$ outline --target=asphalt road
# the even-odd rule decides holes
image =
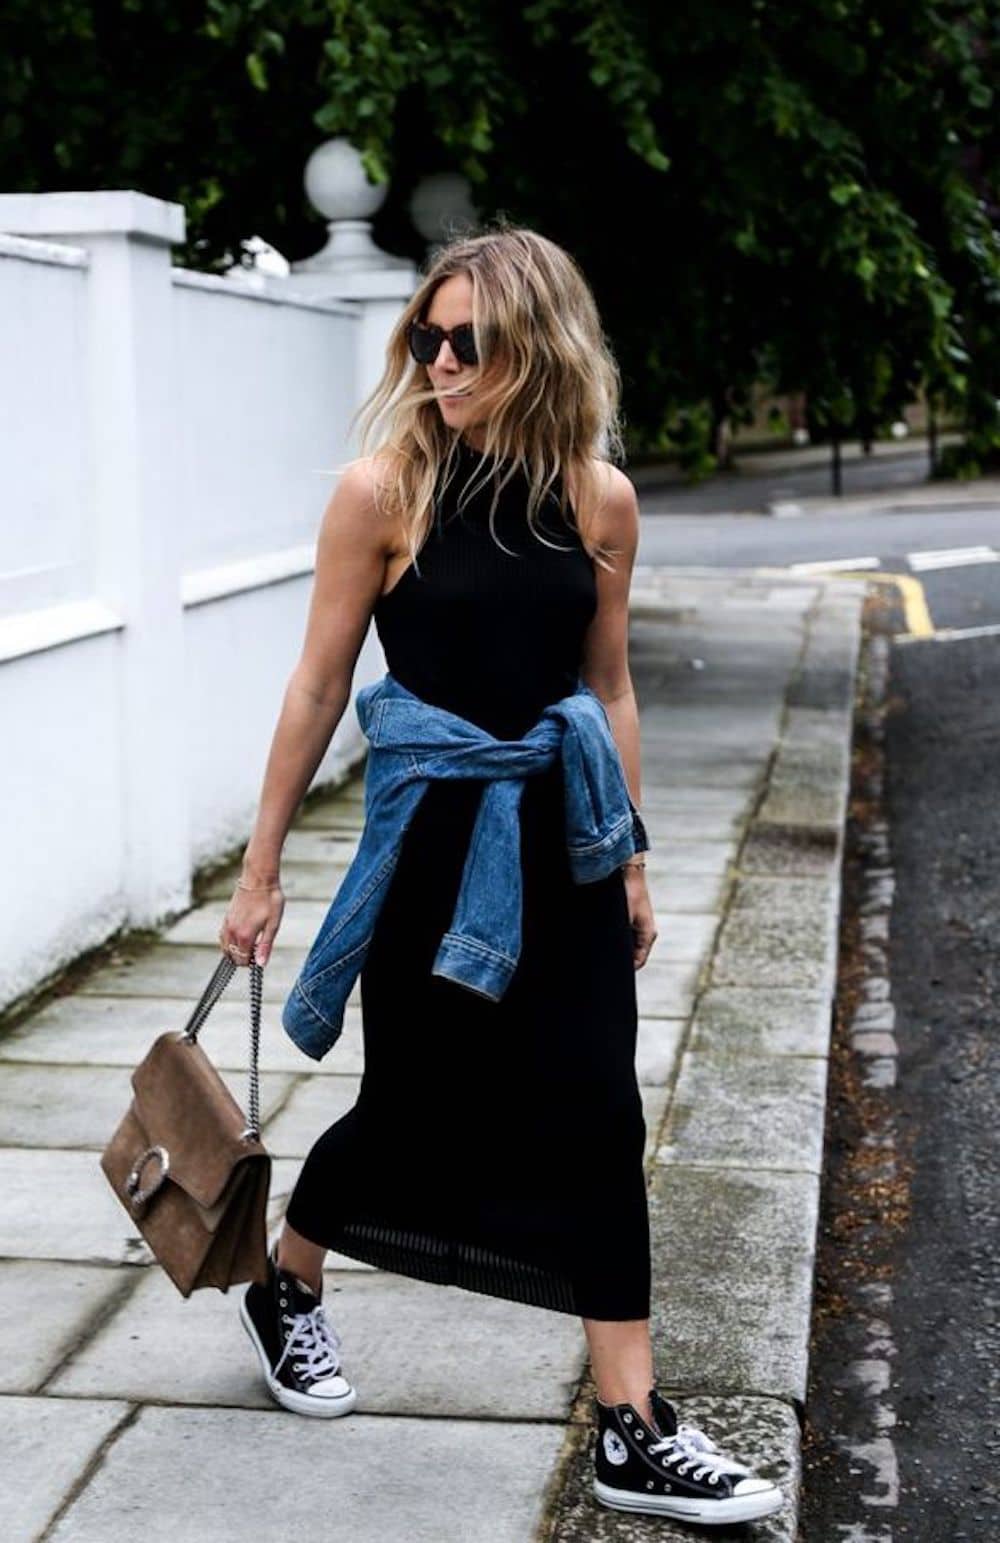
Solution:
[[[880,773],[862,721],[857,742],[845,895],[838,1020],[834,1036],[809,1391],[801,1543],[991,1543],[1000,1536],[1000,1398],[1000,1268],[1000,854],[997,772],[1000,761],[1000,636],[894,645],[889,652]],[[884,1059],[858,1053],[851,1030],[873,984],[887,987],[867,1008],[887,1029]],[[891,891],[883,980],[878,980],[879,885]]]
[[[761,516],[649,514],[645,498],[639,562],[733,567],[869,560],[871,570],[905,574],[922,584],[934,632],[924,640],[904,639],[905,619],[888,590],[875,624],[885,635],[883,709],[859,720],[844,905],[840,998],[833,1050],[805,1453],[802,1543],[991,1543],[1000,1537],[1000,1332],[1000,1152],[996,1134],[1000,1121],[1000,508],[942,508],[778,520]],[[858,1022],[881,1051],[859,1051]]]
[[[647,514],[644,498],[637,563],[695,566],[751,567],[825,563],[832,567],[867,560],[869,569],[916,576],[924,586],[934,623],[940,627],[966,627],[1000,622],[1000,507],[965,509],[944,507],[894,513],[808,515],[792,520],[737,515],[661,516]]]

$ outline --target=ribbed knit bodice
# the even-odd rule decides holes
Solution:
[[[373,618],[390,670],[406,687],[428,701],[471,720],[499,738],[517,738],[526,733],[546,706],[573,691],[578,677],[584,633],[597,607],[595,567],[574,526],[560,514],[555,488],[537,516],[545,542],[536,537],[527,521],[528,478],[520,467],[500,493],[491,534],[489,516],[494,487],[477,452],[460,439],[457,470],[436,500],[434,524],[418,556],[419,571],[411,564],[374,606]],[[460,493],[471,475],[484,482],[459,513],[456,508]]]

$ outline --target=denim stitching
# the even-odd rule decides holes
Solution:
[[[464,949],[470,953],[516,965],[517,960],[513,957],[500,950],[494,949],[474,939],[467,938],[459,934],[449,931],[443,935],[442,944],[446,943],[455,948]]]

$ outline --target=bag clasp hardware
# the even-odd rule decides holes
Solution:
[[[168,1175],[170,1166],[169,1151],[161,1145],[154,1145],[145,1150],[137,1160],[125,1182],[125,1189],[131,1200],[133,1207],[137,1207],[150,1199],[160,1188]],[[160,1171],[152,1183],[144,1188],[140,1187],[141,1176],[148,1162],[155,1157],[160,1165]]]

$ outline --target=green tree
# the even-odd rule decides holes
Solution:
[[[300,187],[304,159],[322,136],[345,133],[362,151],[372,180],[390,179],[390,196],[376,220],[376,238],[394,252],[423,256],[405,208],[413,184],[429,170],[458,169],[469,177],[482,214],[523,220],[571,248],[592,280],[625,376],[629,446],[674,448],[695,474],[710,469],[720,423],[746,418],[752,386],[807,391],[814,430],[833,439],[877,432],[923,389],[966,424],[966,444],[946,469],[965,473],[997,461],[1000,309],[995,81],[1000,12],[989,0],[789,0],[704,0],[698,7],[652,8],[643,0],[289,0],[176,0],[7,0],[0,72],[0,177],[8,190],[127,185],[185,203],[191,234],[178,260],[210,269],[227,265],[254,232],[296,257],[318,247],[323,229]]]

